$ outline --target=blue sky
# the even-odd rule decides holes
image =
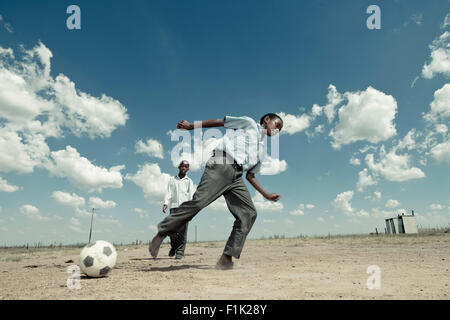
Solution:
[[[161,218],[162,196],[168,176],[178,173],[169,155],[175,144],[168,133],[182,118],[190,121],[222,117],[247,115],[257,120],[268,111],[285,115],[285,127],[280,137],[280,165],[274,175],[257,176],[267,191],[281,193],[282,199],[276,205],[262,200],[248,184],[259,214],[249,237],[360,233],[384,231],[384,219],[400,212],[415,210],[419,225],[424,227],[447,226],[450,222],[450,146],[448,129],[450,114],[449,53],[450,12],[449,0],[427,2],[421,1],[131,1],[127,3],[100,1],[77,1],[81,11],[81,30],[69,30],[66,25],[68,1],[3,1],[0,8],[0,244],[87,242],[91,207],[100,207],[94,222],[93,237],[117,243],[151,239]],[[191,223],[187,238],[193,239],[196,224],[200,240],[226,239],[232,227],[232,217],[220,202],[200,212]],[[381,11],[381,29],[368,30],[366,8],[376,3]],[[203,168],[196,164],[188,174],[198,185]]]

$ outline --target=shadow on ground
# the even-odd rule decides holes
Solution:
[[[201,269],[205,270],[212,269],[216,269],[212,266],[206,265],[178,265],[180,266],[176,266],[156,267],[151,267],[148,269],[141,269],[140,271],[146,272],[155,271],[163,271],[161,272],[174,271],[188,269]]]

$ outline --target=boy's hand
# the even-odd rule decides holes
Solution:
[[[194,128],[193,124],[192,124],[185,120],[183,120],[179,122],[178,121],[177,128],[178,129],[192,130]]]
[[[266,200],[267,198],[268,200],[276,202],[277,201],[281,198],[281,195],[280,194],[272,193],[274,194],[269,194],[266,196]]]
[[[165,214],[168,207],[165,203],[163,206],[162,212],[163,211]]]

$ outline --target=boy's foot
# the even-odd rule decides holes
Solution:
[[[185,256],[183,254],[177,253],[175,257],[175,259],[181,259]]]
[[[166,236],[162,236],[158,233],[152,240],[152,241],[149,246],[149,251],[152,257],[155,258],[157,257],[161,244],[165,237]]]
[[[228,270],[233,268],[233,266],[232,257],[225,254],[222,254],[222,255],[219,259],[216,265],[216,269],[221,270]]]
[[[175,248],[171,248],[168,255],[170,256],[168,257],[173,257],[175,254],[175,250],[176,252]]]

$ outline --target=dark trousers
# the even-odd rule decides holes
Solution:
[[[191,220],[198,212],[223,195],[226,201],[229,210],[235,218],[233,228],[225,247],[224,254],[239,258],[243,248],[245,240],[255,221],[257,213],[247,188],[242,178],[243,171],[241,167],[235,164],[223,164],[223,157],[213,157],[208,160],[203,175],[192,200],[184,202],[178,207],[171,210],[171,214],[158,224],[158,230],[159,234],[165,236],[177,231],[185,224]]]
[[[180,229],[177,231],[169,234],[171,246],[171,248],[176,251],[174,252],[178,255],[184,255],[184,252],[186,247],[187,239],[188,223],[182,225]],[[171,214],[173,209],[171,209],[170,212]]]

